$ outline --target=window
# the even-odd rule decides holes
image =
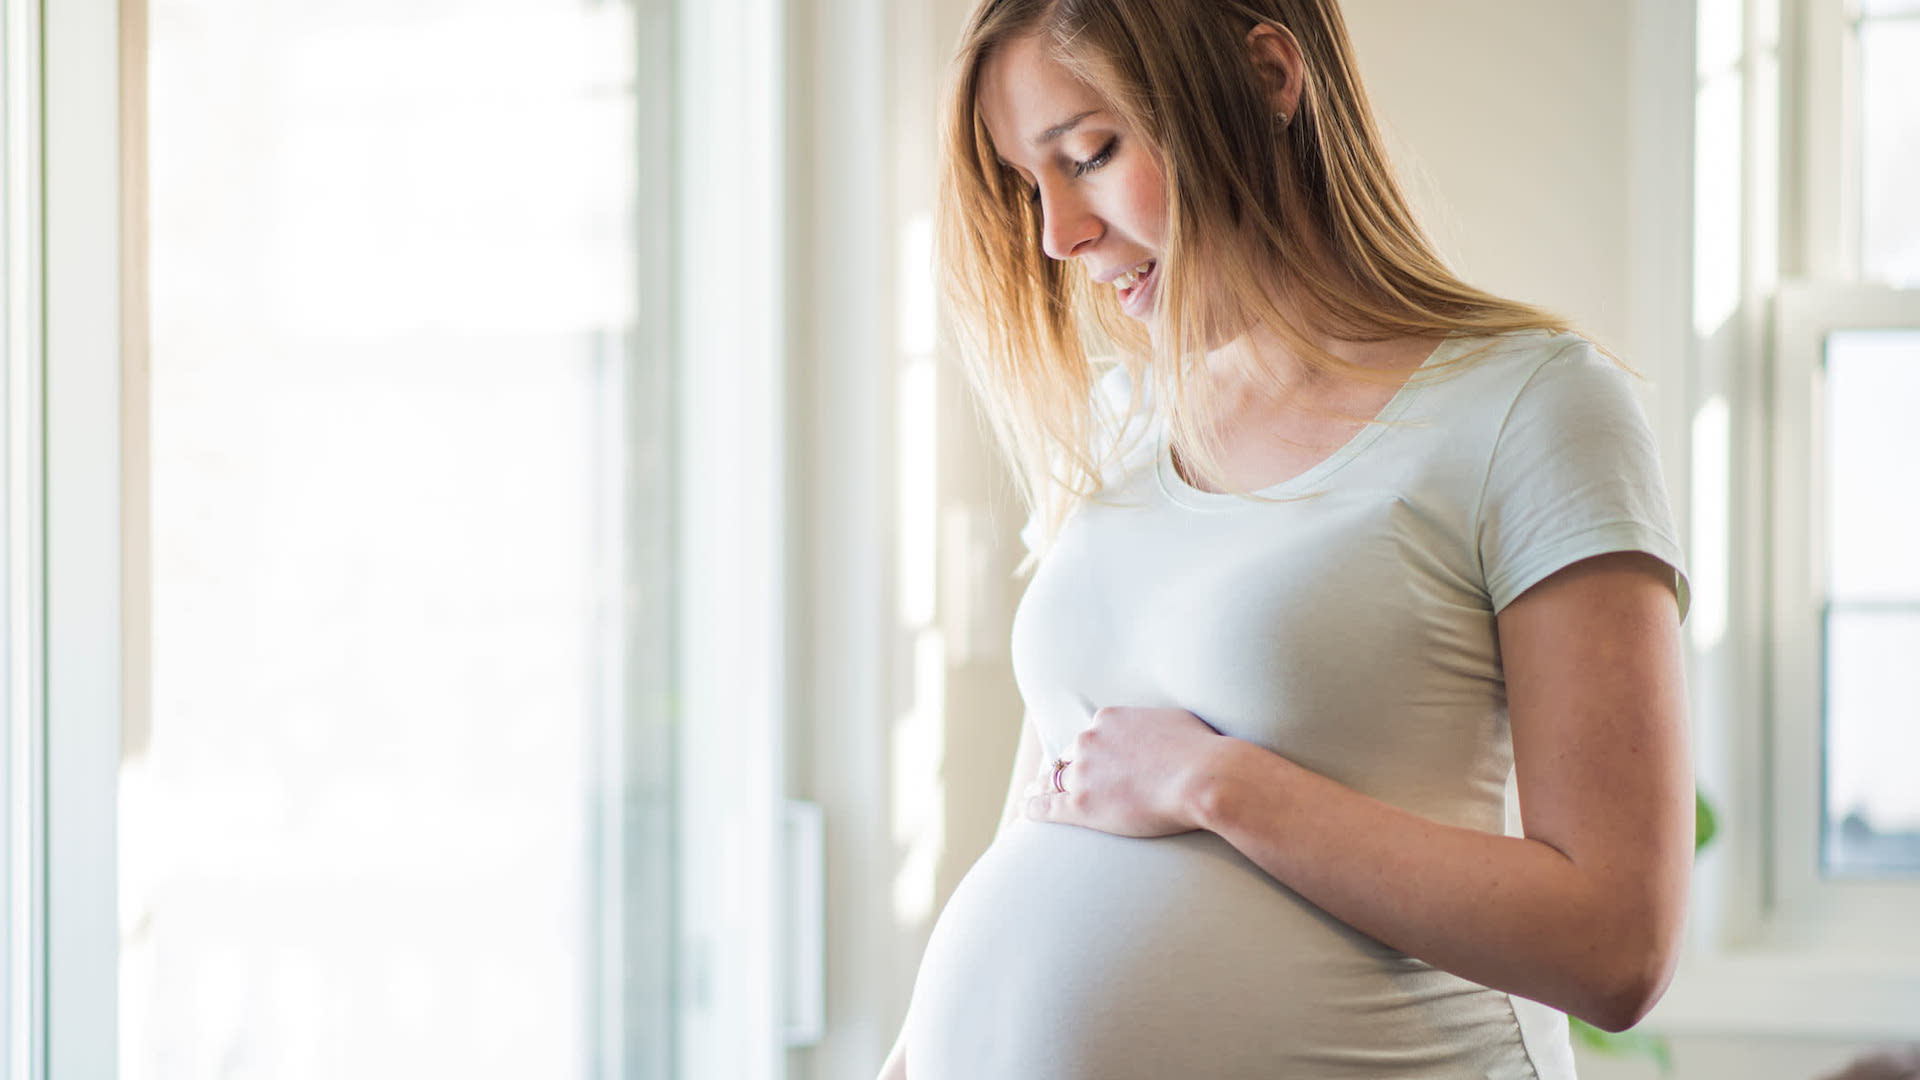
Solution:
[[[931,181],[894,172],[887,140],[932,108],[891,93],[901,39],[945,51],[950,28],[919,7],[791,15],[783,0],[521,0],[257,4],[222,0],[0,0],[0,221],[7,572],[3,1072],[34,1080],[347,1070],[379,1039],[393,1052],[364,1075],[525,1073],[647,1080],[869,1069],[897,1030],[897,984],[878,953],[850,948],[829,1009],[822,974],[825,923],[911,937],[894,919],[885,763],[856,751],[896,715],[891,548],[880,523],[912,517],[925,559],[929,505],[894,512],[892,402],[928,398],[927,370],[895,382],[889,251],[925,265],[923,237],[895,218],[894,185],[924,200]],[[821,815],[781,799],[790,783],[838,800],[836,877],[823,879]]]
[[[1920,653],[1920,505],[1901,495],[1904,466],[1920,461],[1920,435],[1906,411],[1920,399],[1920,328],[1864,329],[1857,326],[1829,333],[1826,340],[1819,487],[1826,493],[1821,509],[1825,522],[1824,686],[1825,760],[1821,865],[1828,877],[1912,876],[1920,872],[1920,786],[1913,783],[1912,764],[1920,761],[1920,706],[1907,677],[1905,659]]]
[[[8,388],[8,475],[38,479],[40,462],[11,452],[44,434],[46,500],[6,523],[54,557],[20,571],[32,549],[9,545],[9,626],[45,627],[46,689],[9,733],[8,768],[47,767],[6,797],[45,813],[7,819],[8,914],[6,1072],[27,1077],[542,1075],[646,1080],[777,1075],[788,1043],[817,1035],[818,1015],[783,1015],[782,959],[781,788],[783,445],[778,253],[742,270],[736,253],[780,232],[778,10],[732,0],[260,5],[219,0],[3,0],[7,371],[46,376],[45,394]],[[727,129],[682,155],[678,131]],[[14,650],[8,671],[38,672],[38,654]],[[819,830],[802,809],[789,826],[803,841]],[[683,222],[706,246],[673,243]]]
[[[1783,909],[1805,922],[1844,897],[1895,891],[1920,900],[1920,804],[1909,778],[1890,776],[1887,769],[1920,753],[1920,700],[1897,681],[1902,651],[1920,627],[1920,581],[1909,555],[1920,548],[1920,514],[1895,493],[1910,485],[1907,470],[1920,456],[1899,409],[1920,391],[1920,277],[1920,215],[1907,194],[1920,184],[1920,7],[1914,0],[1810,0],[1801,12],[1811,55],[1802,66],[1802,131],[1822,131],[1833,156],[1807,153],[1808,191],[1823,202],[1788,207],[1808,232],[1803,263],[1776,296],[1774,333],[1775,689],[1778,889]]]
[[[1920,521],[1908,505],[1912,464],[1920,454],[1905,416],[1920,388],[1920,293],[1914,271],[1920,223],[1904,193],[1914,187],[1920,127],[1913,73],[1920,69],[1920,3],[1909,0],[1697,0],[1695,135],[1695,333],[1690,517],[1697,602],[1689,632],[1700,779],[1726,827],[1695,873],[1694,948],[1652,1023],[1667,1030],[1758,1032],[1855,1040],[1920,1037],[1920,945],[1910,915],[1920,907],[1920,816],[1909,769],[1920,712],[1910,687],[1895,681],[1912,656],[1920,599],[1907,554],[1920,546]]]
[[[669,908],[663,744],[669,668],[651,661],[670,634],[669,454],[661,356],[637,351],[640,320],[666,318],[657,296],[639,288],[639,71],[634,9],[615,3],[363,4],[149,0],[147,45],[150,344],[150,697],[127,699],[119,780],[119,1075],[127,1080],[204,1076],[664,1077],[668,1066]]]
[[[1774,878],[1780,920],[1797,939],[1872,948],[1883,927],[1877,916],[1888,904],[1920,904],[1920,801],[1915,801],[1910,764],[1919,753],[1920,701],[1900,679],[1920,618],[1920,585],[1910,555],[1920,548],[1920,512],[1900,493],[1911,490],[1910,469],[1920,455],[1910,418],[1901,414],[1920,394],[1920,293],[1850,282],[1793,282],[1783,287],[1775,299],[1773,665],[1776,864]]]
[[[1920,188],[1920,0],[1861,0],[1861,10],[1853,15],[1850,43],[1857,62],[1859,178],[1861,277],[1899,286],[1920,286],[1920,209],[1911,194]]]

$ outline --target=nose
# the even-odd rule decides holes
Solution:
[[[1074,196],[1069,190],[1042,191],[1042,246],[1046,254],[1057,261],[1070,259],[1103,234],[1103,227],[1099,219],[1082,200]]]

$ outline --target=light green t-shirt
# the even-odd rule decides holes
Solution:
[[[1136,416],[1137,440],[1108,471],[1102,499],[1079,506],[1042,558],[1016,616],[1012,643],[1018,685],[1049,757],[1107,705],[1179,708],[1361,792],[1444,823],[1501,833],[1512,754],[1495,614],[1530,587],[1567,565],[1607,552],[1644,551],[1674,566],[1683,612],[1687,593],[1651,431],[1632,391],[1635,378],[1579,337],[1535,333],[1445,342],[1372,423],[1321,464],[1251,500],[1191,488],[1172,467],[1163,426]],[[1027,1076],[1113,1080],[1299,1077],[1572,1077],[1564,1017],[1544,1006],[1469,983],[1363,936],[1283,887],[1211,832],[1142,841],[1025,819],[1012,824],[961,883],[936,927],[920,972],[908,1027],[909,1075],[918,1080]],[[1128,398],[1124,372],[1111,374],[1100,389],[1123,408]]]

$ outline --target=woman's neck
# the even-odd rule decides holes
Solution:
[[[1341,364],[1333,368],[1312,361],[1271,331],[1256,330],[1207,353],[1206,368],[1217,401],[1229,411],[1282,394],[1290,397],[1323,392],[1344,384],[1394,381],[1422,365],[1443,340],[1436,337],[1397,337],[1374,341],[1347,340],[1325,335],[1309,336],[1310,343]]]

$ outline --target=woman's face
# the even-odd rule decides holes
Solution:
[[[1146,143],[1113,112],[1099,94],[1050,56],[1044,38],[1027,35],[993,52],[982,67],[977,106],[1001,161],[1018,173],[1041,209],[1043,250],[1054,260],[1078,260],[1095,283],[1116,289],[1122,310],[1132,318],[1150,322],[1155,309],[1159,260],[1164,248],[1167,222],[1164,178],[1157,159]]]

